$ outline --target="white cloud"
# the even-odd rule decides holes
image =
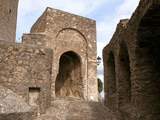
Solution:
[[[123,19],[130,18],[132,14],[136,8],[140,0],[123,0],[122,4],[120,4],[118,8],[117,7],[115,15],[111,21],[108,21],[108,17],[106,14],[106,18],[104,15],[104,19],[101,21],[97,21],[97,34],[98,38],[97,47],[97,52],[100,57],[102,57],[102,49],[108,44],[112,37],[116,29],[116,27],[118,23],[121,20],[119,19]],[[101,71],[103,71],[103,62],[98,68],[98,72],[99,74],[97,75],[101,76]]]
[[[121,3],[117,9],[116,8],[116,13],[113,13],[113,18],[110,19],[110,21],[108,21],[108,17],[107,15],[105,16],[104,14],[104,17],[102,21],[97,21],[97,26],[98,40],[108,43],[109,43],[110,40],[115,30],[117,25],[121,18],[122,19],[130,18],[132,14],[136,8],[140,0],[123,0],[122,5]]]
[[[52,7],[58,9],[59,9],[76,14],[83,16],[87,16],[86,17],[97,9],[101,7],[101,5],[105,4],[109,2],[109,0],[20,0],[19,3],[19,10],[18,19],[18,23],[17,27],[18,27],[17,31],[18,31],[17,37],[20,38],[22,33],[30,32],[29,31],[33,23],[36,21],[37,17],[41,15],[42,13],[46,8],[47,7]],[[30,18],[28,17],[32,15],[36,17],[33,18]]]
[[[76,14],[77,14],[88,17],[87,16],[90,14],[97,12],[96,10],[101,8],[105,3],[106,7],[108,3],[109,5],[110,0],[20,0],[19,5],[18,25],[18,36],[19,38],[21,34],[27,32],[29,32],[31,25],[36,21],[33,21],[29,18],[27,17],[30,15],[34,15],[35,17],[34,19],[36,20],[38,16],[42,13],[47,6],[62,10]],[[137,6],[140,0],[123,0],[119,6],[118,8],[117,6],[116,12],[109,16],[103,10],[100,12],[104,12],[103,15],[103,20],[99,21],[97,21],[97,49],[98,47],[97,52],[100,57],[102,57],[102,50],[106,44],[108,44],[116,28],[116,26],[120,19],[129,18]],[[98,68],[99,73],[101,73],[102,70],[103,72],[103,64],[101,64]],[[112,0],[112,2],[116,3],[118,1],[116,0]],[[98,75],[102,76],[101,74]],[[110,20],[107,19],[111,18],[110,19]]]
[[[120,19],[124,19],[128,18],[129,19],[136,8],[140,0],[130,0],[132,1],[127,0],[123,0],[122,4],[120,4],[116,11],[116,12],[113,17],[110,21],[108,21],[108,17],[107,15],[105,16],[104,14],[104,17],[102,21],[97,21],[97,34],[98,44],[97,42],[98,54],[101,56],[102,55],[100,51],[104,48],[101,47],[103,47],[107,44],[108,44],[112,37],[116,29],[117,24],[119,23]]]
[[[82,0],[20,0],[19,6],[19,10],[23,12],[20,13],[24,15],[29,14],[36,11],[41,10],[41,11],[45,9],[47,6],[63,10],[77,14],[84,15],[85,15],[85,16],[89,14],[102,5],[108,1],[110,0],[84,0],[86,1]]]
[[[124,0],[122,5],[118,8],[117,13],[118,18],[122,19],[129,18],[130,18],[133,12],[136,8],[137,7],[140,0]]]

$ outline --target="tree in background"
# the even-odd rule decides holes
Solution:
[[[97,78],[98,82],[98,91],[100,94],[103,90],[103,84],[100,78]]]

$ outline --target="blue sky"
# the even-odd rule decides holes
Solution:
[[[46,8],[47,7],[52,7],[54,8],[63,10],[68,12],[86,17],[88,17],[96,20],[97,24],[97,52],[98,56],[102,57],[102,50],[104,46],[108,44],[116,28],[117,23],[121,20],[120,19],[130,18],[130,17],[134,11],[138,4],[140,0],[20,0],[19,5],[18,13],[17,34],[17,41],[20,41],[21,37],[23,33],[29,33],[31,27],[36,21]],[[98,75],[102,80],[103,78],[103,65],[101,64],[98,68]]]

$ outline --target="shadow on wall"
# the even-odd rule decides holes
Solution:
[[[118,105],[116,111],[120,112],[124,115],[127,120],[138,120],[136,119],[145,120],[160,120],[160,53],[160,11],[160,1],[152,0],[146,1],[142,0],[134,13],[132,17],[128,22],[124,23],[121,21],[118,25],[117,29],[109,45],[104,48],[104,67],[105,73],[104,71],[105,79],[105,89],[107,93],[105,97],[106,101],[106,106],[110,107],[113,110],[112,106],[116,104]],[[114,90],[117,93],[115,98],[117,102],[113,103],[112,94]],[[109,51],[114,51],[114,53],[109,53]]]
[[[105,87],[104,85],[105,89],[105,98],[108,98],[106,99],[105,99],[105,103],[110,109],[115,110],[117,105],[116,103],[117,103],[116,99],[117,100],[116,96],[117,92],[116,86],[117,82],[116,84],[116,78],[115,63],[115,58],[113,52],[111,52],[113,51],[109,52],[109,56],[107,62],[105,63],[106,65],[107,73],[105,77],[108,78],[107,81],[104,81]],[[109,83],[111,84],[108,84]]]
[[[160,38],[159,40],[160,36],[160,6],[158,5],[154,5],[156,6],[152,6],[152,8],[148,10],[142,19],[139,26],[137,35],[138,43],[136,50],[136,54],[137,64],[139,69],[139,73],[141,73],[141,76],[138,76],[139,84],[139,85],[143,86],[142,88],[144,95],[141,96],[141,99],[144,101],[141,106],[138,106],[138,108],[142,110],[145,108],[145,110],[147,115],[147,112],[151,113],[151,116],[154,118],[160,119]],[[145,105],[144,103],[145,101]]]
[[[63,54],[60,58],[59,68],[59,72],[56,79],[56,96],[59,97],[72,97],[83,98],[83,86],[81,74],[81,60],[79,56],[75,53],[71,51]]]
[[[118,104],[119,108],[120,108],[127,104],[131,102],[131,79],[130,66],[130,62],[129,58],[128,49],[124,41],[123,40],[120,44],[120,48],[118,61],[119,63],[118,62],[119,67],[118,65],[119,71],[118,69],[119,73],[117,74],[119,74],[118,81]]]

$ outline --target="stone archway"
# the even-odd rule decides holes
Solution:
[[[72,97],[83,98],[83,85],[81,73],[81,61],[80,57],[74,52],[70,51],[65,53],[60,57],[59,66],[59,72],[56,79],[55,88],[56,97]]]
[[[117,57],[119,57],[118,60],[118,69],[119,73],[117,74],[119,74],[118,81],[118,93],[119,93],[118,95],[119,107],[126,105],[126,104],[131,102],[131,78],[130,63],[128,50],[125,42],[123,40],[120,44],[119,56]]]
[[[153,5],[146,13],[142,19],[141,20],[137,33],[137,39],[136,58],[136,77],[137,89],[136,93],[138,93],[136,97],[136,103],[142,104],[139,106],[137,105],[139,109],[143,111],[146,115],[150,114],[150,119],[156,118],[156,119],[160,118],[160,13],[160,9],[159,5],[155,6]]]
[[[105,86],[105,94],[106,92],[105,96],[106,100],[105,101],[106,105],[108,106],[113,110],[115,109],[117,101],[116,94],[117,90],[116,85],[116,77],[115,64],[115,60],[114,55],[111,51],[108,56],[108,58],[105,64],[106,64],[106,74],[107,72],[104,88]]]
[[[108,78],[109,84],[109,95],[114,95],[112,94],[116,93],[116,78],[115,65],[115,61],[114,56],[112,52],[110,52],[108,61],[108,65],[109,79]]]

